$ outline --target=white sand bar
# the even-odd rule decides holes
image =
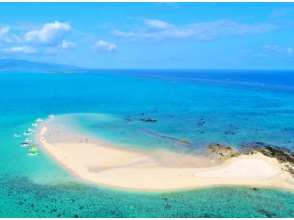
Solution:
[[[131,151],[118,146],[113,146],[102,141],[93,143],[66,142],[66,141],[50,143],[47,139],[48,125],[45,124],[41,129],[38,138],[42,147],[54,159],[61,165],[78,177],[84,180],[100,185],[111,187],[134,190],[155,191],[161,191],[187,189],[223,185],[236,185],[262,187],[284,188],[294,190],[294,180],[289,173],[282,170],[282,165],[275,159],[266,157],[260,154],[250,155],[251,156],[243,155],[237,158],[233,158],[220,165],[205,168],[176,166],[167,166],[159,161],[151,154],[139,152]]]
[[[244,179],[267,179],[273,177],[278,174],[278,170],[266,160],[249,158],[243,158],[245,159],[240,159],[233,162],[226,167],[222,168],[222,169],[203,172],[200,172],[193,175],[196,176],[201,177],[220,178],[228,178],[235,179],[233,178]]]

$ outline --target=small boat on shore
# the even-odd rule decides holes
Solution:
[[[28,131],[31,132],[35,132],[35,129],[29,128]]]
[[[23,133],[24,136],[28,136],[32,134],[32,132],[27,132],[27,131]]]
[[[37,121],[35,122],[43,122],[43,119],[39,118],[35,120]]]
[[[39,155],[39,152],[33,151],[28,151],[27,154],[29,156],[35,156]]]
[[[56,116],[52,114],[47,115],[50,117],[48,118],[54,118]]]
[[[32,123],[33,128],[34,127],[37,127],[39,125],[36,123]]]
[[[30,146],[30,144],[26,142],[23,142],[23,144],[22,142],[20,146],[22,147],[26,147]]]
[[[26,137],[25,142],[32,142],[32,139],[31,138],[27,138]]]
[[[18,138],[22,136],[23,135],[14,134],[13,136],[14,138]]]

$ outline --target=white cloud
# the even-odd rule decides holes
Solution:
[[[271,14],[272,17],[283,17],[288,15],[292,13],[293,13],[294,10],[293,9],[285,8],[284,9],[280,9],[274,10]]]
[[[63,42],[64,38],[68,35],[71,30],[71,26],[67,23],[62,23],[58,21],[56,21],[52,23],[48,23],[44,24],[42,28],[38,30],[32,30],[27,32],[24,36],[25,41],[26,41],[33,44],[37,44],[49,46],[57,46]]]
[[[163,21],[152,19],[143,19],[145,26],[144,28],[136,31],[132,31],[126,32],[120,30],[116,30],[112,31],[114,35],[127,38],[150,39],[155,39],[159,40],[164,39],[175,39],[194,38],[200,40],[208,40],[227,35],[236,35],[259,34],[264,33],[272,30],[276,28],[273,24],[242,24],[232,20],[227,19],[210,22],[200,22],[183,25],[176,25],[168,23]]]
[[[0,27],[0,42],[9,43],[11,43],[15,41],[19,41],[19,37],[15,36],[17,35],[12,35],[8,32],[10,32],[10,27],[6,26],[4,27]]]
[[[61,43],[58,47],[64,49],[71,49],[75,47],[77,45],[75,43],[64,40],[63,39]]]
[[[115,29],[115,30],[112,31],[112,35],[113,34],[117,36],[124,37],[134,37],[137,35],[135,33],[131,32],[126,32],[120,31]]]
[[[1,42],[5,42],[5,43],[10,41],[10,38],[8,37],[8,33],[10,29],[9,27],[4,27],[0,28],[0,44]]]
[[[111,43],[101,40],[100,40],[96,42],[93,47],[96,51],[101,52],[112,52],[116,51],[117,47],[116,44]]]
[[[6,26],[7,27],[4,27],[0,28],[0,35],[3,36],[1,35],[6,35],[10,30],[10,28]]]
[[[290,55],[294,54],[294,48],[292,47],[284,47],[280,45],[264,45],[263,48],[264,51],[271,52],[275,52],[282,53]]]
[[[14,46],[16,47],[7,48],[3,50],[4,52],[9,53],[16,53],[29,54],[33,54],[37,53],[37,50],[36,49],[29,46]]]
[[[169,27],[170,25],[167,23],[159,20],[153,19],[144,19],[145,24],[149,27],[151,28],[158,29],[165,29]]]
[[[11,30],[10,26],[0,26],[0,50],[5,54],[50,54],[59,53],[65,51],[65,50],[75,48],[76,44],[65,39],[72,29],[68,23],[64,23],[57,21],[54,22],[43,24],[40,29],[35,28],[31,27],[29,30],[25,29],[25,34],[23,34],[24,30],[22,27],[20,28],[17,26],[12,26],[15,27]]]

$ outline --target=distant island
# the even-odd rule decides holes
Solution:
[[[60,72],[64,73],[79,72],[83,72],[87,70],[87,68],[85,68],[74,66],[58,64],[53,63],[37,62],[24,60],[14,59],[0,59],[0,73],[3,72],[19,72],[17,71],[26,72],[28,71],[33,72],[48,72],[53,73]]]

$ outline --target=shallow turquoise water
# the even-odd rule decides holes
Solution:
[[[0,74],[0,151],[1,155],[0,170],[0,217],[73,217],[77,215],[81,217],[294,217],[294,193],[285,191],[237,187],[215,188],[169,193],[146,193],[124,192],[92,186],[77,180],[57,165],[47,156],[42,154],[38,157],[26,157],[26,149],[19,147],[22,138],[13,138],[13,133],[23,133],[37,117],[45,118],[48,114],[89,113],[102,113],[111,115],[116,119],[108,121],[86,120],[82,117],[75,117],[82,129],[115,142],[146,148],[164,148],[189,153],[198,151],[212,142],[227,144],[237,148],[243,143],[259,141],[294,149],[294,74],[280,72],[274,73],[224,73],[171,72],[149,71],[111,71],[94,74],[30,74],[14,73]],[[159,138],[144,132],[147,130],[171,137],[189,140],[193,145],[186,146],[168,139]],[[148,117],[157,119],[157,123],[145,123],[139,120]],[[198,124],[204,121],[204,125]]]
[[[293,194],[285,191],[278,191],[237,187],[204,189],[198,190],[168,193],[145,193],[123,192],[93,187],[73,182],[69,182],[65,184],[49,185],[35,184],[25,177],[12,177],[6,176],[6,179],[1,179],[0,184],[5,187],[0,189],[0,194],[1,216],[10,217],[99,217],[233,217],[293,217]]]

